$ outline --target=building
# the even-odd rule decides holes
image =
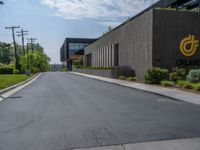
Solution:
[[[62,64],[50,64],[49,71],[52,72],[57,72],[62,71]]]
[[[84,48],[88,45],[94,42],[96,39],[77,38],[66,38],[60,50],[60,58],[62,63],[66,62],[67,64],[67,68],[68,70],[72,70],[72,67],[73,61],[82,60],[84,53]]]
[[[101,67],[128,66],[135,70],[137,78],[143,78],[148,68],[153,67],[158,67],[170,69],[177,67],[200,66],[200,50],[199,46],[200,34],[200,13],[195,10],[199,10],[199,0],[163,0],[158,2],[132,18],[101,37],[96,41],[85,48],[85,59],[84,63],[86,66]]]

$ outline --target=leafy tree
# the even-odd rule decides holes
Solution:
[[[49,62],[50,60],[48,56],[43,52],[43,48],[38,46],[39,50],[35,49],[34,52],[33,52],[29,50],[29,53],[27,58],[27,54],[23,56],[22,55],[20,60],[21,66],[22,73],[23,71],[24,73],[26,69],[29,69],[33,72],[31,73],[43,72],[47,71],[49,68]],[[29,59],[29,64],[28,62]],[[27,59],[28,57],[28,61]]]
[[[9,64],[13,62],[14,60],[14,52],[10,44],[2,42],[0,42],[0,63],[5,64]]]
[[[113,30],[113,27],[112,26],[108,26],[107,31],[102,33],[104,34],[102,35],[104,35],[108,33]]]

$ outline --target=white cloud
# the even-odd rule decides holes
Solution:
[[[55,10],[55,14],[54,15],[63,17],[66,19],[85,19],[85,18],[97,20],[101,23],[105,25],[106,25],[111,22],[111,25],[118,25],[121,20],[126,18],[132,16],[159,0],[41,0],[41,3],[46,6],[50,8]]]

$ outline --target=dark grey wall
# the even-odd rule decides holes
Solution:
[[[93,51],[104,47],[110,44],[114,44],[119,43],[119,66],[127,65],[135,69],[136,77],[143,78],[148,68],[154,66],[171,69],[175,67],[190,67],[187,65],[177,65],[177,61],[180,60],[185,63],[193,62],[198,61],[200,67],[200,47],[198,47],[197,53],[191,57],[186,57],[181,54],[179,49],[181,40],[186,37],[190,35],[195,35],[196,39],[200,41],[200,13],[184,11],[164,10],[159,9],[155,9],[149,11],[119,27],[119,28],[107,34],[92,44],[87,47],[85,53],[88,54],[93,53]]]
[[[188,62],[191,61],[200,60],[200,48],[198,48],[197,52],[194,56],[190,57],[186,57],[181,54],[180,51],[179,47],[181,40],[191,34],[194,35],[200,42],[200,13],[191,12],[183,11],[158,10],[154,10],[153,32],[153,65],[156,66],[164,68],[172,69],[173,67],[177,67],[176,61],[180,59]],[[189,67],[186,65],[180,65],[182,66],[177,66],[180,67]]]
[[[127,23],[122,26],[116,30],[113,31],[109,33],[102,38],[101,38],[87,47],[86,48],[85,53],[86,55],[93,52],[95,50],[97,50],[106,46],[110,44],[114,44],[119,43],[119,65],[122,66],[127,65],[133,68],[136,72],[136,76],[140,77],[144,77],[144,75],[147,69],[148,68],[152,66],[152,37],[153,23],[152,25],[153,19],[153,11],[151,10],[142,15]]]

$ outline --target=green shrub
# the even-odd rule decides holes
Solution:
[[[177,68],[173,69],[173,72],[169,74],[170,78],[170,80],[175,82],[179,80],[185,80],[186,78],[186,69],[182,68]]]
[[[13,74],[19,74],[21,72],[19,70],[15,69],[13,70]]]
[[[129,81],[137,81],[138,80],[137,77],[127,77],[126,80]]]
[[[174,86],[174,82],[170,81],[161,81],[161,85],[167,87],[173,87]]]
[[[195,87],[192,83],[188,83],[184,85],[185,90],[186,89],[190,89],[191,90],[195,89]]]
[[[177,81],[176,85],[177,84],[179,86],[183,87],[187,84],[189,84],[189,82],[187,81]]]
[[[154,68],[150,68],[147,73],[145,77],[145,82],[151,84],[161,84],[159,83],[163,80],[168,80],[169,76],[169,71],[167,69],[163,69],[156,67],[152,67]]]
[[[200,92],[200,84],[196,86],[195,89],[195,90]]]
[[[7,65],[3,65],[5,66],[1,66],[0,69],[0,74],[13,74],[14,68],[14,67]]]
[[[117,79],[124,80],[126,79],[125,76],[121,76]]]
[[[195,69],[197,70],[190,70],[188,75],[187,76],[187,80],[194,83],[199,82],[200,82],[200,69]]]

